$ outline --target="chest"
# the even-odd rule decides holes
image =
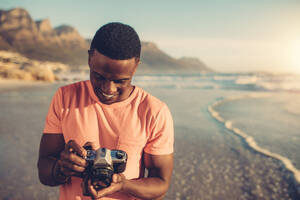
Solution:
[[[120,149],[124,146],[134,146],[142,149],[145,145],[147,141],[149,131],[147,127],[148,119],[132,107],[128,107],[115,109],[104,109],[97,104],[89,105],[90,106],[66,109],[63,114],[62,125],[63,132],[66,142],[72,139],[76,141],[78,144],[83,145],[87,142],[92,142],[97,148],[104,147],[111,149]]]

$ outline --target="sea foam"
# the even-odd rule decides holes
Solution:
[[[213,118],[222,123],[223,123],[226,128],[235,134],[240,137],[246,142],[248,146],[257,152],[258,152],[264,155],[278,160],[283,163],[286,169],[293,173],[295,179],[298,184],[300,184],[300,172],[293,164],[289,159],[283,156],[276,153],[271,152],[268,150],[261,147],[256,143],[255,139],[240,129],[233,126],[232,121],[228,120],[225,120],[225,119],[221,117],[220,113],[215,110],[216,107],[227,102],[236,100],[240,99],[251,98],[260,98],[268,96],[266,95],[268,94],[263,94],[253,93],[253,94],[229,97],[215,102],[212,105],[208,106],[208,110]]]

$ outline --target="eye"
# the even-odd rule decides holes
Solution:
[[[114,80],[113,82],[117,84],[121,84],[125,83],[125,80]]]

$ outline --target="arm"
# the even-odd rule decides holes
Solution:
[[[153,155],[145,153],[144,158],[145,167],[149,170],[149,174],[147,178],[143,178],[131,180],[126,180],[124,176],[120,174],[114,174],[113,181],[110,187],[104,189],[97,192],[92,186],[88,187],[93,197],[98,198],[111,194],[117,191],[121,191],[143,199],[161,199],[166,193],[168,189],[170,182],[172,174],[173,166],[173,154],[165,155]]]
[[[55,186],[61,184],[54,180],[53,176],[52,171],[54,168],[56,163],[60,156],[60,152],[64,151],[65,143],[62,134],[43,134],[41,139],[39,152],[38,167],[39,176],[40,182],[46,185],[53,186]]]
[[[56,186],[62,184],[66,182],[70,176],[80,176],[80,173],[84,171],[86,163],[84,159],[76,155],[75,152],[78,154],[83,156],[85,154],[85,150],[81,147],[74,141],[69,141],[66,145],[65,143],[63,135],[58,133],[59,134],[43,134],[42,138],[41,138],[39,154],[38,165],[39,178],[41,182],[46,185],[52,186]]]
[[[145,153],[144,158],[145,167],[149,170],[148,178],[139,179],[135,180],[128,180],[127,184],[124,184],[124,191],[129,193],[135,196],[146,199],[150,199],[157,198],[163,196],[167,192],[171,179],[173,168],[173,154],[165,155],[152,155]]]

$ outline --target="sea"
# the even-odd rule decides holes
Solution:
[[[139,86],[166,103],[170,109],[174,120],[175,138],[174,167],[171,185],[165,199],[276,199],[291,200],[300,199],[300,75],[292,74],[275,74],[259,72],[260,73],[218,73],[196,74],[166,74],[136,75],[133,79],[133,84]],[[52,96],[59,87],[76,81],[89,79],[87,74],[74,74],[57,83],[0,89],[0,199],[57,199],[58,189],[41,185],[38,180],[36,164],[38,155],[39,142],[43,128],[45,118]]]
[[[186,107],[184,112],[188,112],[192,116],[187,117],[187,122],[182,125],[190,128],[194,122],[199,126],[198,118],[206,111],[197,110],[202,98],[205,99],[205,104],[212,120],[216,123],[221,123],[222,128],[227,129],[227,134],[231,134],[239,138],[243,141],[245,148],[251,149],[251,151],[276,160],[292,173],[298,192],[293,198],[300,199],[299,193],[300,175],[300,75],[284,74],[250,73],[223,73],[218,74],[166,75],[142,76],[135,77],[134,82],[138,85],[144,87],[154,87],[164,88],[177,94],[172,98],[174,102],[180,96],[186,97],[181,102]],[[185,120],[187,113],[175,114],[175,127],[180,126]],[[272,195],[268,196],[253,195],[245,199],[272,199]],[[278,197],[274,199],[287,199],[291,197]],[[193,90],[194,95],[187,95]],[[175,105],[174,112],[176,113],[177,109]]]

